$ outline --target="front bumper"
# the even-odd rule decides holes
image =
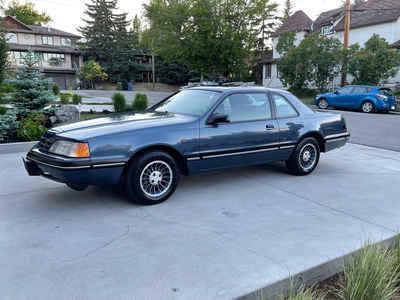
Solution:
[[[40,176],[55,181],[68,184],[91,185],[108,185],[117,184],[119,181],[125,165],[125,162],[104,162],[104,161],[94,164],[90,158],[69,158],[51,154],[41,151],[35,146],[34,146],[23,160],[24,165],[27,172],[30,176]]]

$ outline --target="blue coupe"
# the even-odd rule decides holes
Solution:
[[[345,120],[341,114],[315,112],[289,92],[259,87],[235,87],[211,86],[186,89],[173,94],[145,111],[111,115],[110,117],[98,118],[50,128],[35,146],[28,152],[24,161],[28,175],[39,176],[67,184],[70,188],[81,191],[92,185],[114,185],[122,181],[129,197],[138,203],[147,205],[163,202],[172,195],[178,184],[180,176],[234,167],[247,166],[279,161],[284,161],[290,173],[297,175],[308,175],[317,167],[321,152],[325,152],[344,146],[350,137]]]
[[[395,111],[397,106],[397,100],[391,89],[382,87],[362,85],[348,85],[331,92],[317,95],[314,101],[314,105],[316,105],[322,109],[326,109],[329,107],[345,109],[361,110],[362,112],[369,113],[376,111],[384,112]]]

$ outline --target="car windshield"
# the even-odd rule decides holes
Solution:
[[[158,112],[168,112],[180,114],[188,114],[193,115],[200,116],[212,105],[213,105],[220,95],[220,93],[211,91],[199,90],[191,90],[187,90],[181,91],[171,97],[165,101],[160,103],[152,108]]]
[[[380,91],[384,94],[392,96],[394,95],[391,89],[387,88],[381,88]]]

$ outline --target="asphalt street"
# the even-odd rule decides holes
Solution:
[[[26,153],[28,146],[20,145],[4,150],[0,156],[0,300],[44,299],[48,300],[93,299],[152,299],[156,300],[255,299],[261,295],[272,295],[287,288],[291,275],[310,283],[326,278],[339,270],[346,255],[360,248],[367,238],[377,242],[390,240],[397,234],[400,227],[399,211],[400,153],[347,143],[343,148],[322,155],[317,169],[309,176],[290,176],[282,163],[235,169],[181,178],[181,182],[173,196],[164,203],[153,206],[139,206],[129,201],[121,186],[105,187],[91,187],[83,192],[76,192],[61,184],[38,177],[29,177],[24,169],[21,158]]]

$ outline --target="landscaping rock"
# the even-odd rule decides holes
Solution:
[[[79,111],[76,107],[72,106],[61,106],[55,113],[58,123],[73,122],[78,121],[79,119]]]

